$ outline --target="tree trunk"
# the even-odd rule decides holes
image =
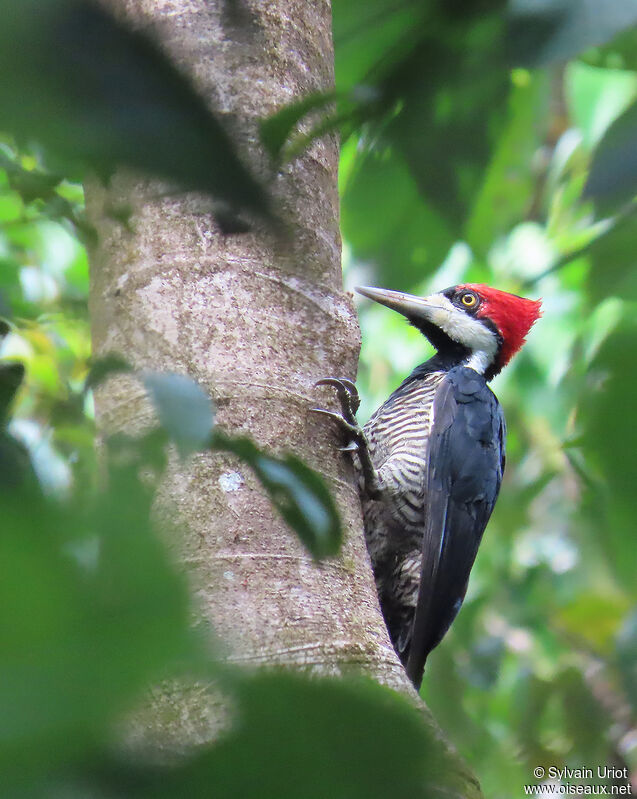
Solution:
[[[292,240],[283,246],[265,232],[224,236],[216,227],[205,197],[162,195],[159,186],[117,174],[107,192],[94,185],[87,190],[87,208],[100,237],[92,256],[91,312],[95,356],[121,352],[135,367],[189,374],[213,396],[220,428],[231,434],[245,434],[272,453],[292,451],[325,476],[339,507],[347,538],[340,558],[316,565],[281,520],[249,471],[226,455],[200,455],[172,469],[164,492],[186,530],[179,554],[191,572],[201,612],[225,644],[230,660],[247,666],[280,665],[331,675],[357,670],[410,695],[414,693],[390,644],[379,608],[364,543],[360,506],[351,467],[336,449],[333,429],[307,411],[321,397],[312,385],[323,375],[355,377],[360,337],[351,298],[342,291],[337,186],[338,147],[335,137],[325,137],[272,180],[273,190],[292,229]],[[333,81],[330,4],[325,0],[279,0],[224,3],[201,0],[111,0],[141,26],[151,25],[215,107],[233,119],[232,132],[254,169],[266,171],[258,146],[258,121],[298,96],[331,88]],[[148,406],[134,383],[112,381],[97,394],[98,422],[103,429],[138,429],[148,422]],[[476,797],[480,791],[460,760],[450,751],[448,769],[458,773],[458,795]],[[187,718],[179,734],[203,741],[214,733],[214,720]],[[112,210],[121,204],[133,210],[129,227],[115,221]]]

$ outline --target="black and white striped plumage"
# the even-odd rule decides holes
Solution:
[[[505,428],[502,410],[482,375],[461,365],[441,372],[434,363],[419,366],[363,428],[384,495],[381,501],[371,499],[362,491],[366,539],[374,571],[381,606],[394,646],[413,680],[419,683],[428,653],[440,642],[461,606],[482,534],[495,504],[503,473]],[[417,630],[413,625],[416,606],[422,609]]]
[[[505,424],[501,407],[487,384],[521,346],[528,331],[539,314],[539,303],[482,286],[467,284],[424,298],[378,289],[359,289],[360,293],[404,314],[434,345],[438,353],[412,373],[370,419],[362,430],[355,424],[354,387],[346,381],[320,381],[337,387],[344,415],[337,417],[356,449],[361,470],[361,491],[366,537],[382,610],[394,645],[413,683],[419,687],[427,655],[441,641],[461,606],[481,538],[496,501],[504,468]]]

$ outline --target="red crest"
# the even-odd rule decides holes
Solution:
[[[481,284],[463,284],[458,288],[472,290],[482,299],[482,303],[477,313],[477,318],[487,318],[495,324],[502,338],[502,345],[498,361],[498,370],[503,368],[523,345],[527,335],[533,324],[541,315],[541,300],[531,300]]]

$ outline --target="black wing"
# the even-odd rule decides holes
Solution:
[[[483,533],[494,507],[500,487],[504,466],[505,422],[499,403],[481,375],[466,367],[454,367],[440,385],[434,399],[434,419],[429,441],[425,481],[426,501],[421,579],[406,670],[413,683],[419,687],[428,653],[440,642],[459,610],[465,595],[469,577]]]

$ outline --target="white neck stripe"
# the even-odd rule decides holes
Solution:
[[[480,351],[473,352],[463,364],[466,368],[471,368],[483,376],[492,362],[492,358],[488,353],[483,350],[478,350]]]
[[[494,362],[498,348],[497,336],[484,324],[479,320],[453,305],[451,301],[443,295],[437,294],[426,299],[429,306],[427,315],[428,319],[454,341],[467,348],[470,353],[464,365],[483,375]]]

